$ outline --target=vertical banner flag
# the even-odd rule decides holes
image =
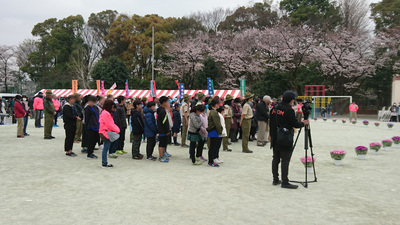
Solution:
[[[101,87],[100,82],[101,84],[100,80],[96,80],[97,92],[97,96],[100,96],[101,94]]]
[[[214,91],[213,82],[211,78],[207,78],[208,85],[207,83],[208,88],[208,92],[209,96],[213,97],[214,95]]]
[[[240,87],[241,97],[244,97],[246,92],[246,81],[245,79],[241,79],[240,82]]]
[[[151,97],[154,97],[152,98],[156,97],[156,85],[154,80],[152,80],[150,81],[151,91]]]
[[[105,96],[105,90],[104,85],[104,81],[101,81],[101,96]]]
[[[126,80],[125,87],[126,92],[125,97],[125,98],[129,98],[129,91],[128,84],[128,80]]]
[[[179,90],[180,86],[179,81],[177,80],[175,80],[176,85],[177,84]]]
[[[78,89],[78,81],[76,80],[72,80],[72,94],[73,94],[77,93]]]
[[[179,84],[180,97],[178,98],[183,99],[184,95],[184,89],[185,91],[184,86],[184,84]]]
[[[117,86],[115,82],[109,90],[108,89],[107,95],[112,94],[112,93]]]

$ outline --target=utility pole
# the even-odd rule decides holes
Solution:
[[[154,25],[152,28],[152,60],[151,58],[152,62],[152,80],[154,80]]]

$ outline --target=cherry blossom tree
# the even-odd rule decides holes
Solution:
[[[310,54],[312,49],[316,44],[320,33],[306,26],[293,26],[284,22],[274,27],[265,29],[257,36],[255,41],[258,45],[257,49],[262,59],[262,64],[264,68],[270,68],[285,71],[290,74],[290,87],[296,91],[300,91],[302,87],[299,86],[298,73],[300,68],[306,65],[306,63],[311,61]]]
[[[180,38],[168,44],[167,49],[168,47],[167,55],[172,59],[163,67],[162,72],[168,77],[172,77],[177,78],[181,82],[186,84],[186,88],[191,88],[194,83],[196,72],[200,70],[203,66],[202,62],[210,50],[209,51],[210,34],[206,33],[198,33],[198,35],[192,36],[188,36]]]
[[[245,78],[250,80],[256,74],[263,71],[258,53],[257,46],[255,43],[255,39],[260,33],[260,31],[256,29],[250,29],[234,33],[229,31],[225,31],[220,33],[214,37],[214,41],[212,41],[213,46],[211,48],[210,56],[216,59],[216,61],[221,62],[227,76],[223,81],[223,86],[234,88],[238,88],[240,84],[240,80]]]
[[[313,58],[321,63],[320,67],[323,74],[331,85],[330,90],[335,92],[338,95],[344,95],[355,94],[359,89],[365,79],[373,74],[377,65],[382,65],[386,59],[385,54],[377,55],[377,46],[385,45],[382,39],[375,38],[365,35],[356,35],[346,30],[340,30],[342,31],[328,33],[323,36],[319,45],[314,48],[312,52]]]

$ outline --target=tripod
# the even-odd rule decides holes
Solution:
[[[305,159],[307,160],[309,146],[310,148],[311,155],[312,159],[314,155],[313,151],[312,147],[313,149],[311,134],[311,129],[309,124],[306,124],[304,128],[305,132],[303,133],[305,133],[304,137],[305,141],[304,150],[305,148]],[[307,164],[306,162],[305,167],[305,181],[290,181],[294,183],[299,183],[305,187],[306,188],[308,188],[308,183],[312,183],[317,182],[316,172],[314,162],[314,160],[312,160],[312,164],[314,176],[314,181],[308,181]],[[293,151],[296,146],[298,140],[302,130],[302,128],[300,128],[300,129],[294,144],[293,147]]]

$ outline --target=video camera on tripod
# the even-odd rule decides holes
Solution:
[[[306,100],[305,101],[302,107],[302,108],[304,119],[304,120],[308,120],[312,109],[313,99],[309,100],[308,99]]]
[[[304,137],[305,145],[304,143],[305,153],[305,158],[307,159],[309,147],[310,149],[310,153],[311,157],[314,157],[312,140],[310,124],[306,124],[304,128],[305,132],[304,133]],[[308,120],[311,112],[312,111],[312,107],[313,99],[309,100],[308,98],[303,104],[302,108],[304,120]],[[308,181],[307,170],[305,167],[305,181],[290,181],[293,182],[302,184],[305,188],[308,188],[308,183],[312,183],[317,182],[317,180],[314,162],[313,160],[312,164],[314,176],[314,180],[312,181]],[[294,143],[293,148],[294,149],[295,148],[300,135],[300,134],[302,130],[301,128]]]

